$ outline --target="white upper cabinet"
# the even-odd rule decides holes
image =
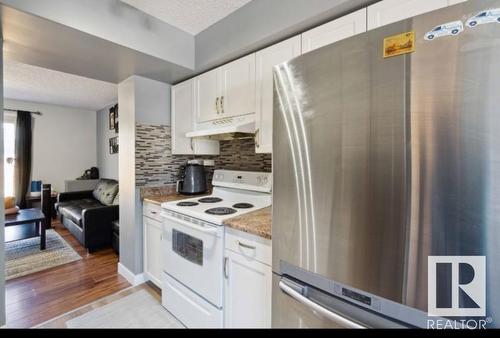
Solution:
[[[220,93],[221,89],[220,84],[220,67],[206,73],[202,74],[195,78],[195,90],[196,104],[195,109],[198,123],[211,121],[219,118],[221,97]]]
[[[252,54],[208,72],[200,75],[195,80],[195,94],[197,98],[195,107],[197,119],[197,123],[207,122],[219,119],[255,113],[255,54]]]
[[[256,128],[255,141],[257,153],[272,153],[273,117],[273,67],[279,64],[301,55],[301,37],[297,36],[257,52],[256,57]]]
[[[195,113],[194,106],[196,101],[195,86],[195,80],[191,79],[172,87],[171,94],[171,136],[172,154],[177,155],[219,155],[219,142],[210,140],[186,138],[186,133],[194,130],[195,126]]]
[[[367,28],[366,24],[367,12],[366,8],[360,10],[320,26],[310,30],[302,34],[302,53],[306,53],[344,39],[361,33],[366,32]]]
[[[383,0],[368,7],[368,30],[374,29],[386,25],[403,20],[438,9],[443,8],[456,3],[461,2],[461,0]]]
[[[221,84],[222,92],[220,98],[220,115],[225,118],[255,113],[255,54],[252,54],[232,62],[221,67]]]

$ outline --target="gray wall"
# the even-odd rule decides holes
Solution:
[[[0,0],[4,4],[49,20],[138,51],[188,68],[194,68],[194,36],[138,10],[118,0],[13,0]]]
[[[278,0],[273,1],[267,0],[254,0],[222,20],[197,35],[195,39],[196,47],[196,70],[200,71],[215,66],[302,32],[310,28],[333,19],[377,1],[373,0]]]
[[[119,179],[119,154],[110,154],[109,149],[109,139],[119,135],[113,130],[109,130],[109,109],[116,104],[114,103],[98,111],[97,112],[97,164],[102,178]]]
[[[6,320],[5,315],[5,279],[4,248],[4,217],[0,217],[0,327],[4,325]],[[3,106],[3,39],[0,38],[0,106],[4,107]],[[0,164],[0,191],[2,196],[4,195],[3,190],[4,192],[4,173],[3,160]],[[3,128],[0,128],[0,158],[4,159],[3,158],[3,150],[4,146],[3,135]],[[0,203],[0,215],[4,215],[4,203]],[[3,114],[0,114],[0,125],[3,125]]]
[[[118,95],[120,122],[119,136],[120,140],[119,164],[120,200],[120,264],[135,275],[142,273],[143,269],[142,235],[143,231],[142,220],[142,203],[140,197],[140,191],[136,183],[136,126],[137,122],[156,124],[165,124],[170,125],[170,85],[138,76],[133,76],[118,85]]]
[[[73,180],[82,175],[85,170],[97,165],[96,142],[96,111],[76,108],[7,99],[4,100],[5,107],[18,110],[35,111],[40,111],[44,116],[35,116],[33,123],[33,138],[32,179],[52,184],[53,189],[62,193],[65,189],[65,180]]]
[[[140,273],[140,269],[142,269],[142,263],[136,259],[136,256],[142,248],[142,233],[136,230],[136,213],[140,213],[140,209],[136,209],[135,168],[135,107],[134,80],[132,76],[118,85],[118,97],[120,120],[119,137],[120,141],[119,158],[119,171],[120,193],[119,197],[120,211],[120,263],[134,274]]]

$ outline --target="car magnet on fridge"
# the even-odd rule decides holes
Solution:
[[[458,35],[464,31],[464,27],[462,21],[454,21],[452,22],[447,23],[434,27],[432,30],[425,34],[425,40],[431,41],[437,38],[443,37],[446,36],[454,36]]]
[[[473,16],[466,21],[466,26],[473,28],[479,25],[491,23],[500,23],[500,8],[495,8],[497,9],[491,9],[482,11]]]

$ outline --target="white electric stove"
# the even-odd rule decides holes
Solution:
[[[216,170],[212,181],[213,189],[211,196],[194,197],[182,201],[162,203],[164,260],[163,273],[162,305],[188,327],[197,328],[223,328],[223,271],[224,229],[222,225],[224,220],[267,207],[271,205],[272,174],[268,173]]]

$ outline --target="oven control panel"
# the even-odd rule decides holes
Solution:
[[[229,187],[242,189],[246,190],[250,190],[266,192],[270,192],[272,185],[272,173],[258,172],[235,171],[223,170],[216,170],[214,173],[212,185],[216,186]]]

